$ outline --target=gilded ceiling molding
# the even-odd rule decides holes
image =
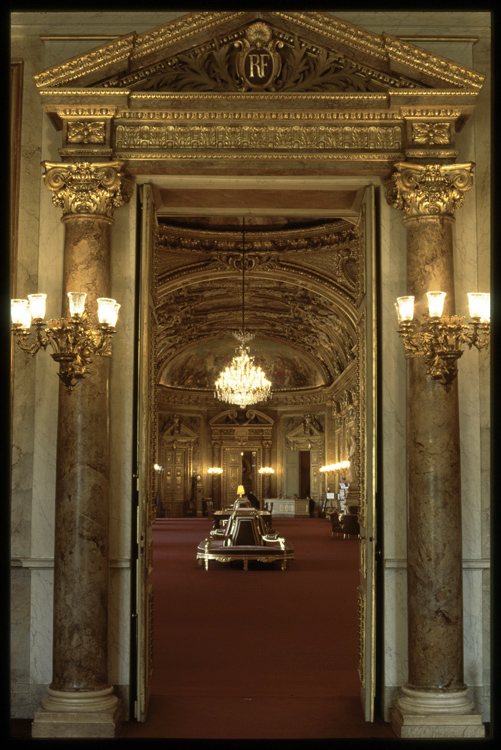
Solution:
[[[130,200],[131,190],[131,185],[129,181],[121,171],[122,163],[118,162],[92,163],[84,162],[74,164],[46,162],[42,163],[46,170],[43,176],[46,188],[53,193],[53,201],[54,205],[63,209],[63,216],[70,215],[92,214],[105,216],[112,218],[114,211]]]
[[[358,235],[356,230],[344,220],[338,220],[339,228],[320,223],[315,227],[286,229],[247,233],[246,238],[247,254],[253,256],[272,253],[304,253],[313,254],[327,250],[343,250],[347,247],[355,248],[358,242]],[[161,223],[158,227],[156,235],[156,250],[161,253],[163,249],[171,251],[181,249],[183,254],[187,252],[219,254],[232,252],[240,256],[242,238],[241,231],[227,232],[224,236],[213,230],[194,229]]]
[[[410,218],[418,216],[430,216],[453,215],[455,210],[463,205],[465,192],[472,188],[474,163],[458,164],[431,164],[427,165],[404,163],[395,164],[396,170],[387,186],[387,200],[389,205],[404,211],[404,220]]]

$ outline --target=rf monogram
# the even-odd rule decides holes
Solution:
[[[265,77],[265,69],[269,62],[269,54],[265,53],[258,54],[254,53],[249,55],[249,78],[253,78],[257,75],[260,79]]]

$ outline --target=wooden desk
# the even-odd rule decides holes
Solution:
[[[221,528],[223,525],[222,521],[230,519],[228,518],[233,514],[233,509],[226,509],[213,512],[213,528],[216,529]],[[271,514],[267,511],[258,511],[259,515],[264,517],[265,526],[269,524],[271,518]]]
[[[271,499],[267,498],[264,502],[270,504],[273,517],[309,517],[309,500],[300,498],[273,498]]]

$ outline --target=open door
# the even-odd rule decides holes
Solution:
[[[153,269],[153,231],[155,219],[154,206],[150,185],[140,186],[141,194],[141,231],[140,254],[138,265],[138,298],[137,355],[138,363],[137,404],[137,485],[138,495],[137,518],[136,599],[136,645],[137,695],[135,716],[139,722],[146,719],[152,679],[153,663],[153,587],[151,579],[153,554],[152,525],[156,515],[155,497],[156,479],[154,468],[157,454],[157,427],[150,415],[156,415],[156,389],[155,311],[152,287],[154,278]]]
[[[377,444],[376,423],[376,372],[376,332],[377,328],[376,309],[375,212],[374,186],[369,186],[365,192],[362,217],[364,224],[361,236],[365,238],[365,268],[362,278],[359,297],[358,320],[360,348],[359,357],[359,402],[357,432],[359,451],[357,465],[359,489],[360,557],[360,582],[358,588],[358,636],[359,650],[358,669],[361,686],[361,699],[365,720],[369,722],[374,720],[376,643],[376,614],[375,610],[376,554],[377,535],[375,506],[376,488],[376,450]]]

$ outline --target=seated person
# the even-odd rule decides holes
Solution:
[[[260,509],[260,505],[259,501],[255,495],[250,491],[248,491],[244,497],[246,497],[250,502],[253,507],[259,510]]]

